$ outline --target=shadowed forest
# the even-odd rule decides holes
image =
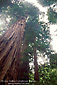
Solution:
[[[39,16],[41,15],[45,15],[45,12],[41,12],[39,8],[32,4],[24,0],[0,0],[0,84],[3,85],[21,85],[39,85],[57,85],[57,54],[53,49],[51,44],[50,44],[52,40],[52,36],[50,32],[50,25],[57,25],[57,9],[56,11],[57,5],[57,0],[37,0],[37,3],[41,4],[44,7],[48,7],[47,13],[46,15],[48,18],[48,22],[42,21],[40,20]],[[57,28],[55,32],[57,33]],[[57,34],[55,35],[56,37],[57,35]],[[55,29],[55,26],[54,27]],[[53,31],[53,28],[52,29]]]

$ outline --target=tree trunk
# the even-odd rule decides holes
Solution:
[[[35,81],[39,81],[39,77],[38,66],[37,59],[36,48],[34,48],[34,72],[35,70],[34,79]]]
[[[28,64],[29,66],[28,62],[24,61],[26,62],[23,61],[22,63],[20,60],[22,56],[21,53],[22,55],[21,50],[22,46],[22,42],[24,31],[26,21],[26,17],[25,20],[22,16],[19,20],[18,18],[18,21],[10,27],[0,39],[0,81],[3,80],[22,80],[20,79],[24,80],[28,79],[28,75],[25,76],[24,74],[25,73],[23,72],[28,73]]]
[[[24,40],[21,52],[20,63],[20,68],[19,75],[20,73],[21,80],[27,80],[25,81],[29,82],[29,60],[26,53],[25,55],[24,52],[26,50],[27,46],[27,44],[25,40]]]

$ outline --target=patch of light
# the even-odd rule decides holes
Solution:
[[[38,56],[38,61],[37,59],[38,65],[47,64],[45,63],[50,64],[49,58],[48,58],[46,54],[44,58],[42,54],[40,58],[40,56]]]
[[[3,23],[1,19],[0,21],[0,25],[4,24]]]
[[[5,21],[10,22],[10,19],[8,18],[5,19],[7,20]]]
[[[48,16],[45,15],[47,14],[41,15],[43,14],[39,15],[39,21],[49,22],[48,21]]]
[[[44,64],[42,57],[38,57],[38,65],[40,65]]]
[[[34,73],[34,61],[30,62],[29,65],[30,69],[33,68],[31,71]]]
[[[38,3],[35,3],[34,5],[39,8],[40,11],[43,12],[47,13],[48,7],[44,7]]]
[[[37,2],[37,0],[24,0],[30,3],[39,8],[41,12],[47,12],[48,7],[44,7]]]
[[[15,0],[11,0],[12,3],[15,3]]]
[[[37,0],[24,0],[30,3],[37,3]]]
[[[57,52],[57,24],[55,25],[50,25],[50,32],[52,40],[50,44],[52,45],[52,49],[56,52]]]
[[[56,32],[57,28],[57,24],[53,24],[55,25],[50,25],[50,34],[54,34]]]
[[[53,38],[55,39],[52,39],[51,43],[53,51],[54,50],[57,54],[57,36],[55,37]]]
[[[48,58],[46,54],[45,57],[46,60]]]

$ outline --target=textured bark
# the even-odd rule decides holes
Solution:
[[[34,79],[35,81],[39,81],[39,77],[38,66],[37,59],[36,48],[34,48],[34,72],[35,70]]]
[[[27,68],[29,68],[25,65],[28,64],[26,65],[30,65],[26,62],[25,64],[25,62],[21,62],[20,60],[22,56],[21,54],[22,50],[21,52],[22,48],[22,42],[24,31],[26,20],[27,19],[22,17],[18,19],[16,23],[11,26],[5,33],[4,35],[0,37],[0,81],[3,80],[18,80],[23,79],[24,80],[28,79],[28,75],[26,76],[22,74],[25,72],[29,73],[26,71],[28,71]]]

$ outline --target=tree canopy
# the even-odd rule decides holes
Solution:
[[[57,0],[40,0],[42,1],[38,0],[38,2],[44,6],[49,7],[47,14],[48,15],[48,19],[50,23],[57,23],[57,10],[55,9],[57,6]]]
[[[38,0],[38,2],[44,6],[51,6],[49,5],[53,4],[57,2],[57,0],[40,0],[42,1]]]

